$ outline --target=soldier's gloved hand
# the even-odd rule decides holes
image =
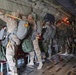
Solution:
[[[3,28],[6,29],[6,27]]]
[[[5,12],[3,10],[0,10],[0,15],[1,15]]]
[[[39,36],[36,36],[36,39],[39,39]]]
[[[44,40],[44,38],[42,36],[42,40]]]

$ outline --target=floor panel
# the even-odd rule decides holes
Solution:
[[[60,58],[58,59],[59,56],[57,55],[52,57],[52,62],[51,62],[47,60],[46,61],[44,64],[43,68],[40,70],[35,69],[37,68],[37,65],[30,67],[24,68],[24,71],[19,73],[21,74],[19,75],[76,75],[76,57],[66,56],[61,56],[61,60]],[[60,59],[60,60],[59,61],[59,59]]]

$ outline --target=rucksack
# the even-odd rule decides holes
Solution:
[[[48,40],[55,37],[56,31],[56,30],[55,26],[51,25],[52,26],[47,26],[45,30],[47,30],[43,33],[43,37],[45,41],[47,39]]]
[[[18,25],[17,34],[17,36],[20,40],[24,39],[27,34],[29,27],[28,26],[28,22],[21,20]]]
[[[28,38],[24,40],[22,44],[22,50],[25,52],[30,52],[34,50],[33,45],[31,39]]]
[[[45,33],[43,35],[44,40],[49,40],[51,36],[52,32],[52,28],[49,26],[47,26],[46,29]]]

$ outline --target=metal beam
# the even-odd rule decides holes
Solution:
[[[71,17],[71,15],[70,15],[62,10],[62,9],[59,8],[52,3],[46,0],[44,0],[46,3],[50,5],[58,11],[64,14],[69,17]]]

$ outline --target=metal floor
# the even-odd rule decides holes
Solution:
[[[19,74],[22,75],[76,75],[76,57],[74,56],[75,57],[69,56],[60,56],[59,58],[59,55],[56,55],[52,57],[52,62],[51,62],[47,60],[46,61],[44,64],[43,68],[40,70],[35,69],[37,68],[37,65],[36,65],[32,67],[25,67],[27,68],[23,67],[20,71],[19,69]]]

